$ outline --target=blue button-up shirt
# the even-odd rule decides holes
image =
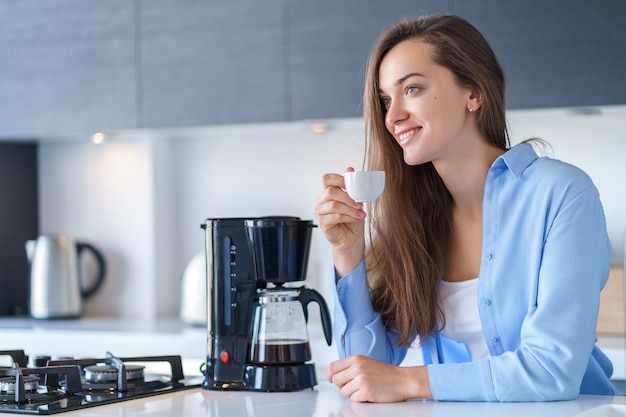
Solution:
[[[454,359],[454,343],[438,343],[444,338],[435,334],[422,343],[432,393],[435,400],[482,401],[542,401],[572,399],[579,394],[614,394],[609,379],[612,369],[610,361],[594,344],[600,292],[608,277],[612,254],[604,214],[597,189],[587,175],[576,167],[554,159],[537,156],[530,144],[520,144],[509,150],[495,161],[489,170],[484,190],[482,252],[477,299],[483,333],[492,357],[478,361],[459,361]],[[384,330],[380,315],[372,309],[367,285],[365,261],[337,282],[335,296],[335,336],[341,357],[363,354],[398,366],[404,358],[408,349],[398,347],[396,332]],[[436,343],[441,357],[431,359],[432,343]],[[446,346],[450,347],[451,355],[446,355]]]

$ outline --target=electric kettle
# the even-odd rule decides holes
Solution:
[[[30,263],[30,315],[34,318],[42,319],[53,318],[76,318],[80,316],[82,311],[82,300],[92,296],[101,286],[104,280],[106,269],[105,261],[100,251],[90,244],[79,242],[65,235],[41,235],[35,240],[30,240],[25,243],[27,256]],[[94,281],[89,286],[84,286],[81,276],[80,259],[87,251],[93,254],[97,265],[97,275]]]
[[[179,316],[182,322],[194,325],[207,325],[207,301],[206,278],[206,262],[204,252],[200,252],[193,256],[185,268],[182,279],[181,298],[181,304]]]

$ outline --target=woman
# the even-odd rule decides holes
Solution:
[[[468,401],[542,401],[571,399],[580,394],[614,394],[609,380],[613,365],[594,344],[600,291],[609,275],[611,250],[598,191],[586,174],[571,165],[537,155],[528,142],[510,148],[505,117],[503,72],[486,40],[472,25],[458,17],[445,15],[400,22],[384,32],[370,55],[365,91],[366,169],[386,171],[386,188],[380,199],[368,206],[368,245],[365,236],[365,211],[346,194],[342,174],[326,174],[323,179],[324,190],[316,203],[315,214],[332,250],[336,279],[335,337],[342,358],[328,366],[327,377],[354,401],[390,402],[416,398]],[[413,341],[421,346],[426,366],[398,367]]]

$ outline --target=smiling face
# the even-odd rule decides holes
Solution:
[[[474,115],[468,109],[475,111],[480,107],[480,96],[469,87],[461,87],[450,70],[434,63],[431,57],[432,46],[417,39],[409,39],[398,44],[389,51],[382,60],[379,69],[379,91],[381,100],[385,108],[385,126],[403,150],[405,162],[410,165],[418,165],[431,161],[436,164],[438,160],[455,156],[462,157],[472,140],[477,138]]]

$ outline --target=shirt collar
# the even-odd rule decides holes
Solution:
[[[528,143],[519,143],[497,158],[492,167],[506,166],[515,178],[519,177],[526,168],[534,161],[538,158],[538,157],[532,146]]]

